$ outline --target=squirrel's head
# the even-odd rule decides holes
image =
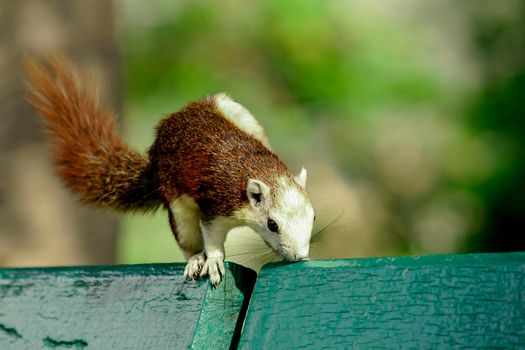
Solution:
[[[249,201],[247,223],[284,261],[297,261],[308,257],[311,234],[314,218],[314,211],[305,189],[307,173],[304,167],[298,176],[292,177],[280,177],[270,185],[256,179],[249,179],[247,185],[247,196]]]

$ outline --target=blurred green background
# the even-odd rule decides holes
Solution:
[[[251,111],[265,128],[275,152],[297,173],[303,165],[309,170],[308,188],[317,212],[318,229],[330,224],[322,241],[312,248],[312,257],[330,257],[524,250],[523,228],[525,223],[524,177],[525,117],[525,10],[524,1],[372,1],[148,1],[128,0],[117,3],[125,78],[124,121],[127,138],[133,146],[145,151],[153,140],[154,127],[160,118],[205,95],[225,91]],[[126,215],[118,244],[118,262],[174,261],[182,259],[172,238],[164,211],[151,216]],[[230,249],[243,249],[243,242]]]
[[[28,56],[41,57],[50,51],[67,55],[99,85],[103,104],[117,111],[127,142],[145,153],[153,140],[155,126],[162,117],[205,95],[226,92],[253,113],[264,127],[273,148],[295,173],[303,166],[308,169],[307,187],[318,216],[315,231],[323,230],[324,236],[312,246],[311,257],[318,258],[525,250],[525,119],[525,0],[488,1],[484,0],[451,1],[381,0],[199,1],[75,0],[0,1],[0,266],[73,265],[178,261],[183,260],[170,231],[166,213],[121,215],[80,205],[54,174],[40,119],[27,103],[23,61]],[[230,233],[226,247],[228,258],[255,268],[266,260],[259,256],[266,247],[250,230],[242,229]]]

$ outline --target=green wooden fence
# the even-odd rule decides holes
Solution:
[[[186,282],[182,276],[184,264],[166,264],[148,265],[26,269],[0,269],[0,349],[60,349],[64,348],[85,349],[156,349],[205,348],[222,349],[230,346],[245,297],[251,293],[255,279],[255,272],[227,262],[227,272],[224,280],[218,288],[212,288],[208,281]]]
[[[434,348],[525,349],[525,253],[510,253],[337,260],[313,260],[290,264],[271,264],[263,268],[257,279],[254,272],[228,262],[225,280],[215,289],[206,281],[183,281],[183,264],[165,264],[93,267],[0,269],[0,349],[221,349],[366,348],[423,349]]]

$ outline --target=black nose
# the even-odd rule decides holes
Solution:
[[[308,256],[307,255],[297,254],[299,253],[294,253],[293,256],[293,261],[295,262],[303,260],[309,260]]]
[[[306,260],[308,259],[308,255],[306,254],[294,253],[294,255],[295,261]]]

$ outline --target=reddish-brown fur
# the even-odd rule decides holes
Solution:
[[[35,108],[46,120],[46,127],[49,133],[53,157],[58,175],[69,188],[79,195],[81,200],[85,203],[122,210],[151,210],[157,208],[161,203],[159,195],[153,186],[152,167],[147,158],[130,149],[119,137],[113,115],[101,109],[98,104],[98,98],[91,87],[81,84],[78,75],[69,62],[59,58],[49,59],[47,66],[43,66],[34,62],[28,62],[27,69],[29,76],[29,99]]]
[[[38,112],[45,117],[53,148],[53,156],[59,175],[68,187],[78,194],[85,203],[122,210],[148,210],[157,208],[162,203],[166,206],[178,197],[185,194],[193,198],[200,207],[203,219],[210,219],[219,215],[228,216],[248,203],[246,188],[249,178],[261,180],[272,188],[279,176],[294,178],[284,164],[260,142],[234,125],[223,117],[212,96],[191,104],[161,121],[157,129],[157,137],[149,152],[149,160],[129,148],[118,136],[113,115],[101,110],[93,88],[80,84],[78,75],[68,62],[62,59],[52,59],[46,67],[33,63],[29,63],[30,87],[29,99]],[[176,228],[172,225],[175,234]]]
[[[278,176],[294,177],[279,158],[254,138],[238,128],[225,118],[217,108],[212,96],[201,101],[193,103],[164,119],[158,126],[156,139],[149,152],[150,159],[155,162],[157,186],[165,202],[170,202],[185,193],[196,201],[205,217],[213,217],[218,215],[229,216],[236,210],[247,204],[246,187],[249,178],[258,179],[273,187]]]

